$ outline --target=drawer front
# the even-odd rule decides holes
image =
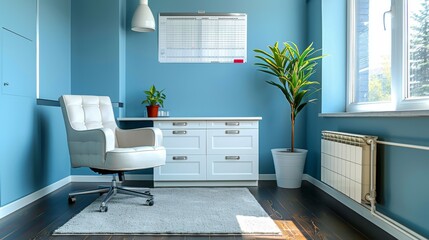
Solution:
[[[205,129],[206,127],[206,122],[204,121],[154,121],[154,127],[156,127],[162,129],[187,129],[198,128]]]
[[[206,154],[206,130],[200,130],[178,129],[174,129],[176,130],[170,129],[172,130],[162,130],[163,136],[163,144],[167,150],[167,154]]]
[[[229,128],[227,129],[211,129],[207,131],[207,153],[210,154],[258,154],[258,129],[241,129]]]
[[[207,128],[224,128],[222,129],[229,128],[258,128],[259,121],[208,121],[207,124]]]
[[[207,180],[258,180],[258,155],[208,155],[207,158]]]
[[[154,169],[154,181],[165,181],[176,180],[180,181],[195,180],[206,180],[206,155],[167,155],[166,164],[162,166],[158,167]]]

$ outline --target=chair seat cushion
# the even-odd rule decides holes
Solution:
[[[106,152],[106,161],[103,167],[103,169],[115,171],[125,171],[156,167],[160,166],[165,164],[166,152],[164,147],[142,146],[143,147],[121,148],[116,148],[110,151]]]

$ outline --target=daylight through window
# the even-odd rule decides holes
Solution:
[[[350,0],[348,8],[348,105],[347,111],[376,111],[399,110],[429,110],[429,0]]]

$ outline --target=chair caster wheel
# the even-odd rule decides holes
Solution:
[[[107,212],[108,211],[108,207],[106,206],[100,206],[99,210],[101,211],[99,212]]]
[[[146,200],[146,201],[144,205],[149,206],[153,206],[154,202],[153,199],[150,199]]]
[[[68,203],[71,204],[75,203],[76,201],[76,197],[70,197],[69,195],[68,199]]]

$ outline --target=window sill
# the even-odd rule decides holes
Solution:
[[[327,113],[319,113],[318,117],[331,118],[337,118],[358,117],[429,117],[429,110],[418,110],[414,111],[391,111],[369,112],[349,112]]]

